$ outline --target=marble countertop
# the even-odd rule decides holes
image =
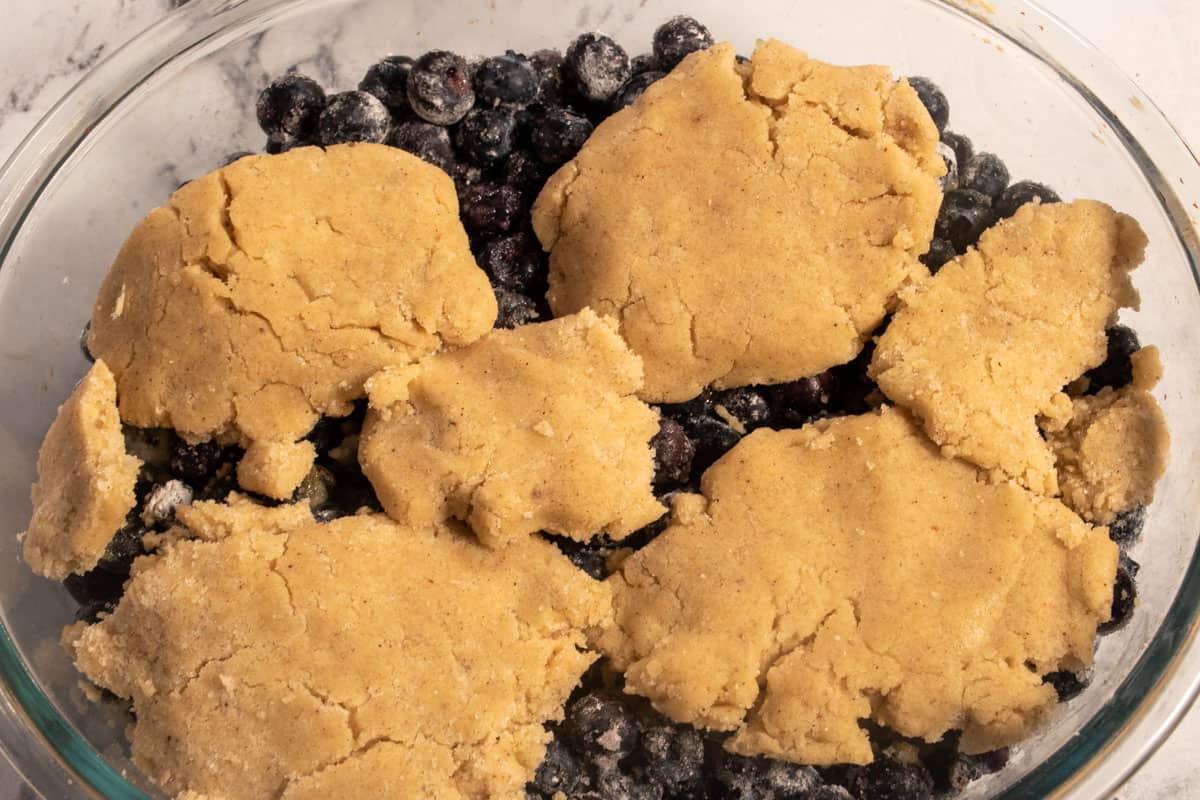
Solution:
[[[15,0],[4,4],[5,23],[0,28],[0,161],[4,160],[41,115],[94,64],[122,42],[185,0]],[[1200,73],[1200,48],[1195,47],[1194,34],[1200,27],[1200,5],[1188,0],[1146,0],[1136,4],[1118,0],[1041,0],[1042,5],[1069,23],[1111,57],[1151,95],[1195,150],[1200,153],[1200,105],[1196,101],[1194,76]],[[1198,705],[1159,751],[1115,796],[1123,800],[1200,797],[1200,709]],[[0,757],[0,800],[30,800],[36,797]]]

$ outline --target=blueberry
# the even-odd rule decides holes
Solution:
[[[513,148],[517,130],[517,122],[513,113],[506,109],[496,108],[494,109],[475,109],[468,113],[458,126],[456,134],[456,143],[461,153],[472,162],[482,167],[488,167],[496,164],[508,157]]]
[[[1131,509],[1121,512],[1108,527],[1110,539],[1122,547],[1128,547],[1140,538],[1145,521],[1146,511],[1145,506],[1139,505]]]
[[[538,88],[537,93],[538,100],[545,105],[560,105],[563,99],[563,78],[562,74],[564,61],[563,54],[557,50],[549,49],[537,50],[529,56],[529,64],[535,74]]]
[[[1119,388],[1129,384],[1133,377],[1131,356],[1140,349],[1140,342],[1136,332],[1126,326],[1118,324],[1107,329],[1107,348],[1105,361],[1085,374],[1089,382],[1088,393],[1094,393],[1105,387]]]
[[[693,18],[680,15],[670,19],[657,28],[653,35],[653,52],[658,64],[658,68],[668,72],[687,56],[693,52],[711,47],[715,41],[706,27]]]
[[[494,285],[519,293],[528,293],[533,289],[538,288],[545,279],[545,272],[539,246],[530,234],[522,232],[489,241],[484,247],[481,259],[483,268],[488,274]]]
[[[650,85],[666,75],[662,72],[653,70],[635,74],[622,86],[614,102],[614,109],[619,109],[629,106],[639,98]]]
[[[454,163],[454,154],[449,135],[444,127],[421,121],[408,121],[395,126],[389,135],[387,144],[406,151],[448,172]]]
[[[109,542],[96,568],[118,575],[128,575],[133,560],[145,552],[142,541],[148,530],[139,518],[136,509],[128,516],[125,524],[117,531]]]
[[[235,469],[232,464],[226,463],[218,468],[214,474],[206,481],[195,495],[195,500],[225,501],[232,492],[239,490]]]
[[[975,190],[994,199],[1000,195],[1009,184],[1009,170],[1000,158],[991,153],[982,152],[974,155],[959,167],[959,188]]]
[[[838,388],[839,381],[834,373],[827,371],[817,375],[774,386],[769,389],[775,412],[780,421],[793,426],[801,425],[828,408]]]
[[[595,691],[582,695],[568,706],[562,728],[566,740],[577,753],[624,757],[631,753],[638,741],[638,725],[634,714],[620,697],[606,692]]]
[[[573,158],[589,137],[593,129],[592,123],[584,117],[562,108],[548,108],[541,116],[534,121],[531,136],[531,143],[534,151],[543,163],[556,166],[564,163]]]
[[[313,444],[318,454],[324,455],[343,441],[344,435],[342,428],[343,418],[323,416],[317,422],[305,438]]]
[[[314,512],[324,508],[328,507],[336,479],[330,470],[320,465],[314,465],[295,490],[291,498],[293,502],[306,501]]]
[[[569,797],[589,786],[590,782],[585,766],[557,736],[548,743],[545,755],[534,776],[532,787],[547,796],[553,796],[557,791]]]
[[[90,320],[88,320],[82,330],[79,341],[80,350],[85,358],[90,362],[95,362],[95,358],[90,351],[88,344],[88,340],[90,333]]]
[[[663,788],[656,783],[636,780],[633,776],[613,769],[600,771],[597,784],[597,795],[604,800],[663,800]]]
[[[693,399],[680,403],[662,405],[662,412],[682,422],[686,425],[690,425],[694,420],[713,413],[714,397],[712,390],[705,389]]]
[[[191,445],[182,439],[175,439],[171,445],[168,463],[169,469],[173,476],[192,486],[199,486],[204,484],[227,458],[228,454],[214,439]]]
[[[76,603],[82,606],[91,606],[87,613],[93,617],[87,621],[95,621],[93,616],[102,610],[110,612],[122,594],[126,576],[100,569],[94,569],[82,575],[68,575],[63,584]]]
[[[524,150],[517,150],[510,155],[504,166],[503,175],[504,182],[516,189],[529,199],[536,196],[550,176],[551,169],[531,152]]]
[[[383,143],[387,138],[391,122],[390,114],[382,102],[373,95],[362,91],[348,91],[331,96],[319,118],[317,137],[320,144],[326,146],[352,142]]]
[[[928,251],[920,257],[921,262],[927,266],[932,274],[936,274],[946,263],[954,259],[957,255],[954,247],[948,240],[935,237],[931,241]]]
[[[656,57],[651,53],[643,53],[631,58],[630,63],[630,70],[633,76],[646,72],[653,71],[659,71]]]
[[[946,167],[946,173],[939,180],[939,185],[943,192],[959,187],[959,164],[957,154],[951,146],[940,141],[937,146],[938,152],[942,158]]]
[[[796,800],[854,800],[849,791],[841,786],[830,784],[825,784],[817,786],[796,798]]]
[[[483,180],[466,187],[460,199],[460,212],[464,225],[469,233],[481,237],[491,237],[507,233],[515,229],[521,220],[524,209],[523,199],[517,190],[509,186]]]
[[[497,300],[498,312],[495,327],[500,328],[510,329],[536,321],[541,316],[533,300],[524,295],[501,288],[495,288],[494,292]]]
[[[522,106],[534,101],[538,97],[539,85],[538,75],[528,59],[509,50],[506,54],[485,59],[476,68],[474,78],[474,89],[479,105],[487,107],[506,105]]]
[[[917,94],[936,126],[939,132],[945,129],[949,120],[949,105],[946,96],[936,84],[927,77],[908,77],[908,83]]]
[[[922,764],[907,764],[889,759],[880,759],[857,770],[851,780],[849,788],[852,795],[859,800],[926,800],[932,796],[933,780],[927,769]]]
[[[585,573],[595,580],[603,580],[609,576],[608,559],[612,552],[612,547],[597,544],[596,540],[586,543],[577,542],[570,539],[542,534],[553,542],[567,559],[578,569]]]
[[[1031,181],[1021,181],[1011,185],[1001,193],[994,203],[995,214],[999,220],[1010,217],[1022,206],[1038,198],[1044,204],[1061,202],[1059,195],[1051,188],[1039,183]]]
[[[721,796],[736,800],[759,800],[763,798],[783,798],[802,797],[822,784],[813,768],[780,761],[724,753],[719,757],[715,778],[723,790]]]
[[[687,481],[691,471],[692,462],[695,455],[695,446],[680,423],[670,417],[665,416],[660,419],[660,428],[651,440],[651,446],[654,452],[655,485],[683,484]]]
[[[601,33],[585,33],[578,37],[567,50],[564,62],[564,72],[572,87],[582,98],[593,103],[601,104],[610,102],[631,75],[629,59],[625,50],[611,38]]]
[[[276,155],[306,144],[307,142],[297,139],[278,140],[269,138],[264,146],[264,152],[269,155]],[[185,182],[179,186],[186,185],[187,182]]]
[[[1077,696],[1090,684],[1091,676],[1086,673],[1076,673],[1064,670],[1048,673],[1043,677],[1043,682],[1052,686],[1057,693],[1059,702],[1064,702]]]
[[[704,760],[704,743],[698,732],[691,727],[671,725],[656,725],[643,730],[639,745],[648,778],[663,787],[669,795],[695,786],[699,783]]]
[[[447,51],[438,50],[427,53],[418,59],[408,76],[407,95],[413,111],[424,120],[441,125],[454,124],[463,118],[471,108],[475,101],[470,72],[466,61],[460,56]]]
[[[977,242],[979,237],[991,224],[993,220],[992,202],[990,197],[977,191],[969,189],[956,189],[945,194],[935,225],[935,236],[948,240],[954,247],[957,252],[962,253]]]
[[[455,183],[456,189],[460,204],[460,214],[461,207],[468,199],[468,190],[483,183],[485,179],[484,170],[477,165],[457,160],[448,171]]]
[[[310,139],[316,129],[318,119],[325,105],[326,99],[323,89],[313,80],[303,75],[293,73],[275,79],[264,88],[257,98],[256,109],[258,123],[271,141],[282,142]]]
[[[696,418],[688,427],[688,432],[695,444],[695,455],[693,461],[693,469],[699,471],[705,470],[740,441],[741,436],[728,425],[720,419],[710,416]]]
[[[1133,613],[1136,603],[1137,593],[1135,577],[1139,569],[1139,565],[1122,554],[1115,578],[1110,620],[1098,626],[1098,633],[1107,634],[1123,628],[1127,624]]]
[[[408,56],[393,55],[386,57],[369,68],[356,88],[377,97],[394,115],[402,115],[410,109],[407,93],[408,78],[415,61]]]
[[[968,163],[974,154],[974,149],[973,144],[970,138],[964,135],[948,130],[944,130],[941,134],[940,140],[942,144],[949,146],[954,152],[957,164],[962,165]]]

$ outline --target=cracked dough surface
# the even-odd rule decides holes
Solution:
[[[112,373],[102,360],[96,361],[60,408],[43,441],[38,458],[38,480],[32,487],[33,514],[23,543],[24,559],[37,574],[59,581],[71,574],[83,574],[95,566],[136,501],[134,489],[141,463],[136,457],[127,454],[117,407],[116,387]]]
[[[1116,390],[1106,386],[1098,394],[1073,399],[1071,418],[1063,429],[1048,433],[1047,440],[1055,455],[1062,501],[1086,519],[1101,524],[1110,524],[1119,513],[1152,500],[1156,483],[1166,470],[1170,439],[1163,413],[1150,391],[1162,374],[1156,347],[1146,347],[1134,354],[1134,379],[1132,384]]]
[[[576,315],[510,330],[497,330],[466,348],[433,356],[412,367],[389,370],[370,379],[370,409],[359,446],[360,462],[389,515],[406,524],[423,527],[454,518],[465,520],[483,543],[496,547],[542,529],[581,541],[603,531],[618,539],[657,519],[664,511],[652,493],[653,454],[648,442],[658,430],[658,414],[633,396],[642,383],[641,364],[616,331],[614,322],[586,309]]]
[[[244,441],[262,439],[292,442],[307,433],[319,414],[346,415],[353,399],[363,396],[363,381],[383,366],[408,363],[443,346],[467,344],[491,329],[497,307],[485,274],[476,265],[460,222],[454,186],[447,174],[400,150],[380,145],[356,144],[326,148],[303,147],[275,156],[251,156],[188,183],[138,224],[122,248],[99,292],[89,339],[90,351],[107,361],[116,376],[122,419],[142,427],[172,427],[194,441],[217,435]]]
[[[825,420],[797,430],[753,432],[704,474],[701,495],[682,495],[675,503],[671,528],[627,560],[612,578],[616,623],[597,642],[625,673],[627,690],[644,695],[675,720],[735,731],[730,749],[817,764],[870,762],[871,748],[858,720],[871,717],[908,736],[937,740],[949,729],[963,728],[962,746],[968,753],[992,749],[1024,737],[1055,705],[1055,691],[1040,678],[1045,672],[1090,664],[1096,625],[1109,617],[1118,552],[1103,528],[1091,528],[1059,502],[1009,484],[991,484],[968,463],[943,457],[902,410],[887,408],[878,413]]]
[[[318,525],[300,505],[268,509],[238,499],[228,506],[205,502],[178,509],[179,519],[199,538],[168,543],[160,554],[139,559],[115,613],[92,626],[73,625],[64,636],[80,670],[95,683],[132,700],[137,717],[131,736],[135,762],[170,794],[190,792],[232,800],[382,796],[448,798],[516,797],[539,763],[548,737],[542,722],[561,717],[561,707],[594,655],[583,650],[583,628],[606,624],[611,613],[608,588],[575,569],[551,544],[530,537],[494,553],[456,531],[415,532],[379,515],[360,515]]]
[[[879,340],[869,371],[887,397],[921,418],[928,435],[949,455],[966,458],[999,478],[1012,478],[1040,493],[1057,494],[1054,455],[1038,431],[1038,415],[1054,420],[1070,415],[1070,402],[1062,388],[1106,358],[1105,329],[1121,306],[1136,306],[1138,298],[1127,274],[1142,261],[1146,238],[1135,220],[1096,201],[1080,200],[1068,204],[1026,205],[1013,217],[986,231],[974,249],[944,266],[934,278],[902,296],[902,305]]]
[[[673,402],[694,398],[707,383],[722,387],[793,380],[851,360],[903,286],[928,274],[916,257],[927,249],[942,196],[936,180],[945,167],[936,150],[938,132],[914,91],[882,66],[835,67],[811,59],[775,40],[759,43],[749,67],[736,67],[733,47],[725,43],[689,56],[673,73],[652,85],[635,104],[601,123],[577,156],[550,179],[533,208],[534,231],[551,255],[549,302],[558,316],[588,306],[619,319],[621,333],[645,363],[644,399]]]

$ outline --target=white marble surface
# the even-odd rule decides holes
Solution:
[[[120,43],[179,4],[181,0],[4,0],[0,5],[4,20],[0,28],[0,162],[7,156],[44,111],[92,65]],[[1200,30],[1200,5],[1190,0],[1145,0],[1135,4],[1120,0],[1042,0],[1043,5],[1067,21],[1135,78],[1156,101],[1196,151],[1200,150],[1200,106],[1195,89],[1195,76],[1200,74],[1200,48],[1196,47],[1196,32]],[[1200,797],[1200,707],[1196,708],[1145,767],[1116,795],[1123,800],[1150,800]],[[0,758],[0,800],[24,800],[35,797]]]

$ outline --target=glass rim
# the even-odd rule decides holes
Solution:
[[[1144,651],[1108,701],[1068,742],[997,796],[1006,800],[1036,797],[1080,799],[1106,797],[1132,776],[1171,734],[1200,692],[1200,545],[1193,552],[1174,600]],[[1044,64],[1080,96],[1114,132],[1156,192],[1161,207],[1171,221],[1200,292],[1200,236],[1186,209],[1200,206],[1200,163],[1182,136],[1149,96],[1092,43],[1034,0],[920,0],[970,19]],[[30,210],[86,137],[129,95],[166,65],[198,49],[239,34],[245,24],[281,13],[299,0],[192,0],[139,32],[96,65],[43,116],[0,168],[0,287],[5,283],[4,261]],[[12,755],[8,734],[31,738],[89,794],[123,800],[148,800],[147,796],[116,771],[59,713],[33,676],[0,618],[0,737],[0,749],[24,778],[28,773]],[[1143,113],[1133,120],[1123,120],[1105,98],[1135,99]],[[1106,83],[1103,92],[1087,84],[1071,71],[1074,63]],[[315,6],[345,0],[308,0]]]

